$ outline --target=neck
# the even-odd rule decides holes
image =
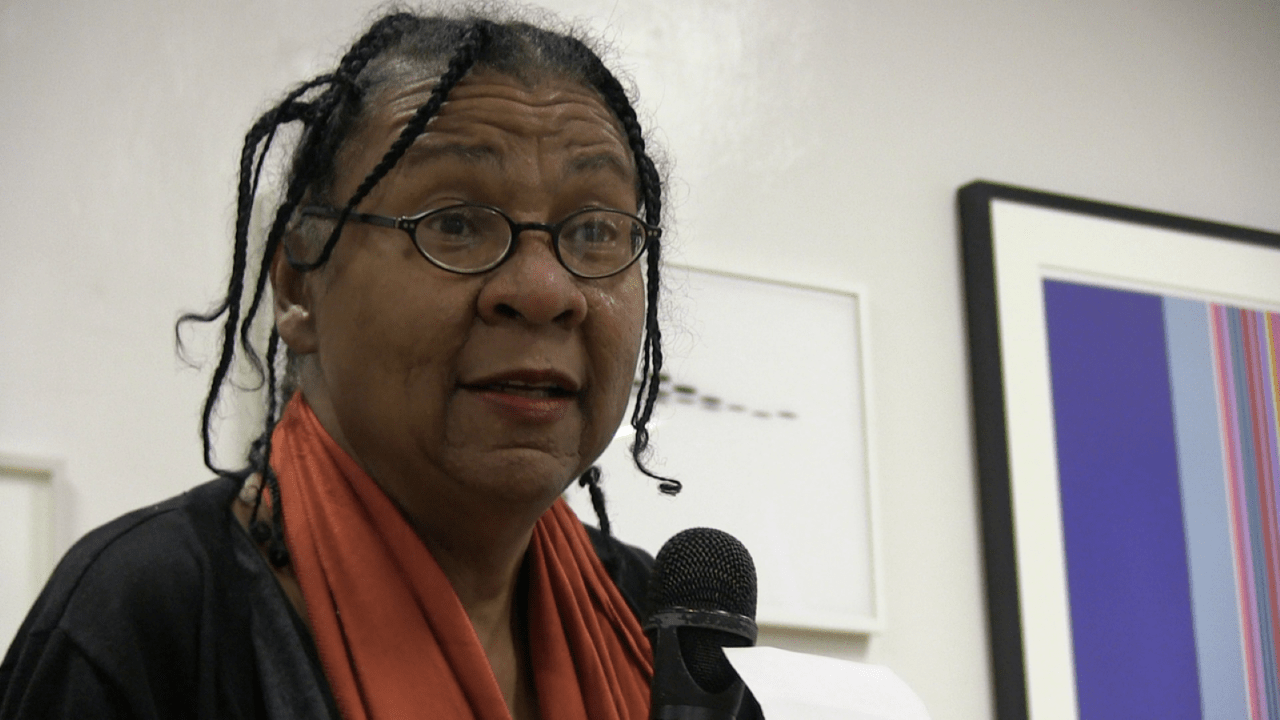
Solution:
[[[528,720],[538,716],[525,619],[527,590],[524,561],[532,533],[532,523],[520,534],[506,534],[505,541],[477,541],[487,535],[483,532],[468,533],[468,542],[452,543],[442,539],[438,533],[428,533],[415,522],[415,528],[449,580],[467,615],[486,656],[513,720]]]
[[[473,623],[487,619],[502,623],[509,618],[521,567],[532,535],[533,522],[517,532],[486,532],[490,528],[476,527],[469,532],[453,534],[428,527],[418,519],[410,518],[415,530],[442,569]]]

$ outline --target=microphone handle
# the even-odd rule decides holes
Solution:
[[[718,693],[708,693],[696,684],[687,670],[681,653],[677,625],[665,624],[654,628],[654,674],[650,720],[734,720],[744,692],[744,684],[740,678],[723,691]]]

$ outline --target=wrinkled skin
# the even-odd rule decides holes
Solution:
[[[295,353],[308,354],[302,389],[325,427],[413,518],[427,517],[438,502],[530,505],[539,513],[608,445],[625,409],[640,342],[645,300],[639,264],[610,279],[580,280],[557,263],[547,233],[525,232],[514,256],[493,272],[468,276],[442,271],[423,259],[402,231],[350,223],[328,264],[318,272],[286,278],[293,289],[282,301],[305,305],[305,322],[281,324],[282,337]],[[625,140],[611,114],[591,91],[571,83],[545,82],[531,89],[503,75],[481,71],[461,83],[411,151],[360,206],[360,211],[400,217],[461,200],[502,207],[516,221],[552,222],[583,206],[598,206],[636,212],[634,172]],[[429,81],[390,93],[345,148],[332,198],[349,196],[425,98]],[[557,386],[557,393],[515,387],[516,382]]]

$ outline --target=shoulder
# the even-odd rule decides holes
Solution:
[[[228,542],[226,529],[235,482],[229,479],[217,479],[163,502],[127,514],[89,533],[71,548],[57,567],[36,605],[37,610],[70,612],[83,600],[91,601],[101,611],[122,601],[129,602],[171,597],[191,592],[209,572],[209,558]]]
[[[33,687],[56,688],[67,684],[71,667],[89,667],[103,684],[127,695],[130,686],[148,686],[160,683],[187,684],[180,675],[197,666],[192,661],[201,650],[210,604],[221,604],[217,584],[230,558],[229,505],[238,483],[221,478],[193,489],[180,496],[127,514],[85,535],[64,556],[28,615],[0,667],[0,706],[8,707],[14,692],[21,694]]]

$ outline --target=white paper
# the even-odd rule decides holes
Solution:
[[[726,656],[759,702],[767,720],[928,720],[929,716],[923,703],[900,677],[886,667],[788,651],[767,647],[725,648]]]

